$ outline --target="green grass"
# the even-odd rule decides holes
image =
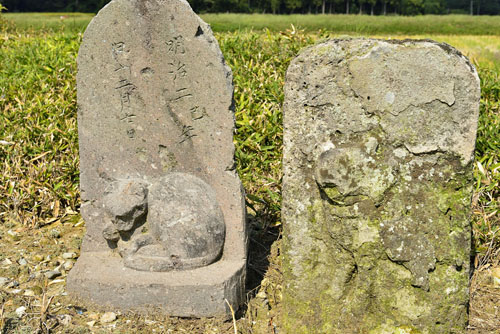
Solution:
[[[79,13],[7,13],[2,14],[3,17],[14,25],[18,30],[23,31],[31,30],[38,31],[50,32],[62,31],[70,33],[83,32],[94,15],[95,14]]]
[[[275,31],[282,31],[288,29],[292,23],[296,28],[308,31],[330,31],[338,33],[373,34],[401,34],[405,35],[428,34],[437,34],[500,35],[500,17],[490,16],[473,17],[464,15],[435,16],[431,15],[410,17],[398,16],[341,15],[297,15],[243,14],[205,14],[201,17],[211,25],[214,31],[235,31],[243,29],[254,29],[258,30],[266,28]]]
[[[59,208],[70,207],[74,209],[79,205],[78,182],[78,160],[76,118],[76,92],[75,85],[76,57],[80,40],[80,35],[51,34],[34,38],[22,35],[4,35],[0,40],[0,138],[3,142],[0,146],[0,220],[10,218],[31,226],[41,225],[46,220],[59,215]]]
[[[235,139],[238,170],[248,194],[250,201],[257,205],[264,204],[264,212],[270,215],[271,223],[275,225],[279,224],[281,178],[282,138],[282,111],[284,75],[289,63],[302,47],[314,42],[316,36],[308,36],[289,31],[277,34],[268,32],[263,34],[247,32],[243,33],[233,32],[216,34],[228,65],[233,69],[235,89],[236,113],[236,124],[238,129]]]
[[[276,32],[283,31],[290,28],[292,24],[298,29],[303,29],[310,32],[321,30],[339,33],[369,35],[378,34],[405,35],[437,34],[444,35],[500,35],[500,16],[478,16],[458,15],[436,16],[430,15],[410,17],[400,16],[338,15],[282,15],[258,14],[201,14],[202,18],[211,25],[214,31],[219,32],[268,29]],[[83,31],[92,18],[94,14],[70,13],[7,13],[3,14],[5,18],[22,30],[30,29],[48,31],[55,31],[62,30],[68,32],[74,32]]]
[[[476,261],[476,265],[492,262],[498,264],[500,260],[500,64],[494,69],[480,67],[480,74],[482,91],[480,115],[476,145],[476,166],[475,170],[476,190],[473,200],[475,211],[473,228],[476,251],[481,256]]]
[[[4,34],[0,40],[0,139],[4,142],[0,147],[0,219],[16,220],[26,225],[37,226],[65,212],[65,208],[78,209],[79,202],[78,183],[78,154],[76,120],[75,60],[81,37],[78,33],[69,34],[62,31],[55,33],[44,32],[34,36],[26,33]],[[286,30],[281,32],[225,32],[216,34],[227,62],[234,72],[237,132],[235,139],[238,170],[248,194],[248,202],[256,208],[257,213],[267,217],[267,225],[280,225],[282,131],[282,112],[284,74],[290,61],[301,48],[323,38],[336,36],[334,33],[307,33],[297,30]],[[479,68],[482,84],[481,114],[477,147],[477,160],[481,165],[476,168],[477,189],[476,210],[482,214],[476,215],[479,251],[486,255],[488,242],[500,237],[498,219],[495,213],[498,208],[500,133],[499,110],[500,36],[473,36],[421,35],[420,37],[431,37],[455,45],[474,60]]]

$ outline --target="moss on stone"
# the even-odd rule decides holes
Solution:
[[[293,135],[301,139],[306,130],[311,135],[310,140],[301,140],[297,151],[308,153],[285,157],[286,162],[309,167],[295,170],[284,178],[284,198],[293,198],[295,208],[285,212],[293,215],[294,233],[284,266],[284,275],[288,283],[285,293],[286,333],[314,333],[428,334],[464,334],[467,320],[467,286],[469,269],[470,227],[467,214],[471,193],[470,183],[471,167],[463,163],[469,155],[470,144],[457,144],[457,133],[464,133],[462,128],[456,131],[458,107],[456,102],[460,81],[436,80],[450,76],[439,65],[429,76],[429,86],[422,87],[419,82],[421,73],[414,69],[428,67],[427,54],[440,51],[432,45],[424,52],[422,44],[386,45],[380,41],[363,40],[359,42],[345,41],[328,42],[301,55],[300,65],[289,70],[299,80],[288,85],[295,88],[287,108],[293,123],[287,125]],[[306,104],[318,110],[314,118],[300,114]],[[301,186],[305,181],[311,186],[305,193]],[[337,94],[334,107],[328,94]],[[398,70],[417,73],[411,78]],[[371,68],[370,76],[365,76],[366,68]],[[443,54],[435,54],[436,59],[443,59]],[[347,61],[336,63],[336,57]],[[424,53],[426,57],[411,57]],[[417,87],[422,94],[414,94]],[[323,66],[327,61],[333,67]],[[300,129],[291,129],[299,123]]]

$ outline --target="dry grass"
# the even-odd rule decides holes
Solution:
[[[469,333],[472,334],[496,334],[500,333],[500,284],[495,285],[493,281],[492,266],[487,265],[477,270],[471,282],[471,299]]]

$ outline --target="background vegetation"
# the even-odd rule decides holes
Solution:
[[[112,331],[123,333],[167,333],[234,333],[232,325],[215,319],[196,321],[118,315],[118,321],[111,324],[101,321],[100,314],[83,308],[65,296],[65,275],[78,255],[84,224],[79,215],[79,165],[76,118],[76,56],[89,15],[47,14],[41,16],[11,14],[0,31],[0,333],[108,333]],[[475,176],[475,191],[473,199],[474,261],[477,271],[498,266],[500,259],[500,76],[500,28],[488,30],[484,19],[465,21],[467,16],[427,16],[404,20],[392,17],[380,17],[375,21],[365,21],[366,16],[324,16],[325,28],[320,30],[312,16],[290,16],[296,25],[284,27],[283,17],[257,16],[269,29],[232,31],[247,22],[257,25],[253,16],[219,15],[203,16],[217,29],[216,35],[226,60],[234,73],[237,133],[235,137],[237,168],[247,192],[248,211],[251,216],[253,246],[249,264],[249,276],[253,278],[247,311],[241,314],[237,324],[240,333],[274,333],[274,328],[279,325],[281,279],[279,271],[279,239],[272,247],[269,268],[265,260],[269,250],[264,242],[273,242],[280,234],[282,131],[282,112],[284,75],[289,63],[302,48],[319,40],[346,34],[386,38],[430,38],[452,44],[471,58],[479,70],[482,88],[480,119],[476,153]],[[500,325],[499,309],[500,293],[486,284],[475,285],[473,278],[471,314],[471,333],[496,333]],[[327,24],[346,17],[341,25]],[[53,271],[60,272],[58,277],[51,277]],[[36,22],[38,29],[31,29]]]
[[[332,15],[307,15],[237,14],[216,14],[208,13],[200,15],[204,20],[210,23],[213,31],[218,32],[236,32],[249,29],[258,30],[267,29],[272,32],[280,32],[289,29],[292,24],[295,28],[309,32],[333,32],[337,34],[356,35],[389,35],[393,36],[433,34],[444,35],[490,35],[494,36],[500,34],[500,16],[471,16],[467,15],[425,16],[414,16],[410,17],[400,16]],[[65,32],[73,34],[83,32],[94,14],[70,13],[4,13],[3,16],[9,21],[13,23],[17,30],[38,30],[56,32]]]
[[[206,12],[223,12],[288,14],[293,13],[359,13],[383,15],[391,13],[406,15],[431,14],[463,14],[467,13],[473,15],[500,15],[500,0],[188,0],[195,11],[199,13]],[[111,0],[3,0],[4,5],[12,12],[96,12]]]

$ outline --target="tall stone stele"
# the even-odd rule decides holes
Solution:
[[[468,321],[469,283],[471,248],[470,208],[472,189],[472,169],[479,108],[480,90],[477,72],[467,59],[449,45],[428,41],[390,41],[362,39],[328,41],[305,50],[291,63],[286,76],[284,112],[284,158],[283,199],[284,241],[284,308],[286,333],[383,334],[465,334]]]
[[[184,0],[113,0],[92,20],[85,33],[78,57],[78,73],[77,78],[82,214],[87,230],[82,246],[81,255],[68,278],[68,290],[73,296],[106,309],[118,309],[145,312],[155,310],[167,315],[187,317],[229,316],[230,310],[225,300],[235,309],[244,301],[244,285],[246,270],[247,242],[243,188],[235,170],[233,137],[234,121],[232,76],[209,26],[199,18]]]

